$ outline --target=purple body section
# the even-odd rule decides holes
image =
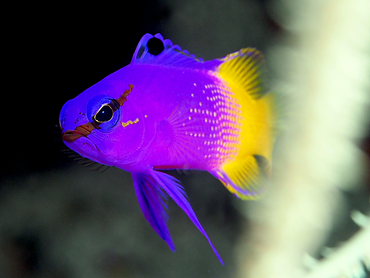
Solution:
[[[168,68],[159,66],[141,65],[132,65],[123,69],[112,76],[111,84],[118,84],[123,80],[129,80],[129,84],[133,84],[134,88],[127,101],[133,104],[140,115],[133,117],[129,109],[122,108],[121,122],[134,121],[138,119],[138,123],[118,127],[116,132],[122,133],[122,140],[116,142],[115,149],[122,149],[127,141],[136,141],[138,135],[134,134],[130,137],[126,136],[126,130],[140,128],[142,124],[144,132],[141,147],[141,152],[146,154],[139,159],[136,155],[137,167],[148,166],[160,169],[195,169],[206,170],[217,169],[226,158],[226,155],[234,150],[227,149],[227,142],[235,141],[238,130],[233,129],[230,124],[229,110],[228,103],[234,102],[224,85],[215,77],[204,71],[194,71],[187,69]],[[123,159],[118,161],[115,166],[125,168],[125,155],[122,154]],[[125,83],[118,87],[125,88],[129,85]]]
[[[74,99],[73,107],[69,107],[70,113],[75,113],[77,118],[81,117],[81,103],[85,103],[94,96],[101,95],[117,98],[132,84],[133,89],[121,109],[120,123],[110,132],[104,133],[94,130],[89,137],[90,144],[94,144],[99,151],[94,151],[87,141],[85,154],[88,158],[107,165],[116,166],[128,171],[141,171],[148,168],[163,169],[188,169],[211,170],[218,169],[227,158],[235,154],[235,150],[231,145],[238,140],[238,130],[235,126],[238,109],[233,109],[235,102],[225,85],[216,77],[206,70],[195,70],[184,68],[169,67],[158,65],[147,65],[136,64],[127,66],[112,74],[84,92]],[[88,121],[84,119],[78,121],[77,125]],[[72,142],[70,147],[74,149],[73,145],[79,142]],[[75,126],[73,121],[71,128]]]

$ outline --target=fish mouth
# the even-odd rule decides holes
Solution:
[[[68,130],[62,133],[62,139],[67,142],[73,142],[79,138],[83,137],[87,137],[95,127],[89,122],[88,123],[78,126],[73,130]]]

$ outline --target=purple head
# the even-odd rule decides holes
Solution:
[[[133,125],[128,128],[123,129],[122,127],[128,124],[122,120],[129,110],[129,115],[139,121],[140,116],[135,107],[126,101],[133,89],[133,85],[126,86],[125,90],[119,89],[115,86],[111,86],[104,80],[86,90],[75,98],[70,100],[65,103],[60,113],[60,126],[62,130],[62,139],[67,146],[81,155],[97,162],[108,165],[116,165],[121,163],[125,164],[125,158],[127,158],[136,150],[140,148],[144,131],[144,125]]]

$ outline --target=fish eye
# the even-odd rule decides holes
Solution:
[[[93,117],[94,120],[98,123],[103,123],[111,120],[113,117],[114,112],[112,107],[108,104],[105,104],[101,106],[101,107],[98,111]]]
[[[89,120],[93,125],[99,132],[110,132],[115,129],[118,125],[120,117],[120,106],[118,102],[113,98],[109,97],[105,95],[97,95],[89,100],[87,107],[87,116]]]

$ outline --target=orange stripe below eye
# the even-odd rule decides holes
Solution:
[[[68,130],[62,133],[62,139],[67,142],[73,142],[77,139],[83,136],[86,137],[91,133],[91,131],[95,129],[94,125],[92,123],[88,122],[88,123],[81,125],[75,128],[75,130]]]

